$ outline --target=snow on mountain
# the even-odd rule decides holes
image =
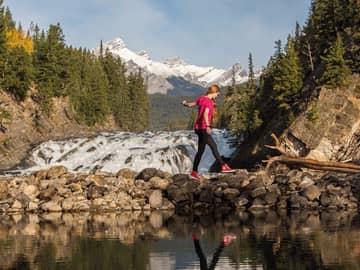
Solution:
[[[148,81],[148,93],[154,93],[158,92],[162,93],[166,93],[170,90],[177,87],[170,82],[170,78],[181,78],[188,81],[189,85],[199,85],[205,88],[210,85],[215,83],[221,86],[230,85],[232,80],[232,72],[233,68],[235,72],[235,79],[237,83],[241,83],[247,80],[247,71],[241,67],[240,64],[236,64],[227,70],[213,67],[202,67],[189,64],[179,57],[170,58],[161,62],[152,60],[149,54],[143,50],[137,53],[127,48],[125,42],[120,38],[119,38],[103,43],[103,49],[108,50],[114,55],[120,57],[125,63],[129,72],[137,70],[141,68]],[[95,53],[100,54],[100,47],[95,49]]]

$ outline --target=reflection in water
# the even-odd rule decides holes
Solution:
[[[200,238],[203,257],[208,263],[208,268],[218,245],[223,242],[223,236],[229,234],[237,236],[229,245],[221,249],[215,269],[360,269],[360,220],[356,213],[294,212],[290,214],[269,211],[257,213],[240,212],[227,217],[215,216],[178,216],[168,212],[131,212],[119,214],[56,214],[0,216],[0,269],[148,269],[201,269],[195,242],[191,235],[196,232],[195,240]]]

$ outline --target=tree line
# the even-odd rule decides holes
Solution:
[[[346,86],[348,75],[355,73],[360,73],[360,0],[312,0],[309,15],[303,28],[297,22],[293,34],[289,35],[284,47],[279,40],[275,42],[275,51],[262,71],[259,81],[255,82],[253,70],[252,55],[249,53],[249,79],[246,86],[235,85],[235,80],[228,89],[222,123],[227,123],[233,134],[248,137],[258,130],[263,128],[276,117],[284,128],[289,125],[302,110],[315,99],[320,85],[331,89]]]
[[[148,128],[150,120],[149,103],[146,84],[141,69],[137,72],[128,74],[124,64],[119,57],[113,55],[100,44],[100,54],[96,55],[87,49],[74,47],[66,45],[64,32],[59,24],[50,25],[47,31],[40,29],[35,23],[25,32],[20,24],[16,25],[9,8],[3,6],[3,0],[0,0],[0,91],[6,91],[14,96],[18,102],[24,101],[29,96],[38,103],[42,113],[49,115],[53,112],[53,97],[68,97],[75,119],[79,122],[90,126],[102,122],[109,116],[113,116],[119,127],[128,130],[143,130]]]

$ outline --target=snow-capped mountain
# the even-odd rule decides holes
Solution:
[[[189,64],[179,57],[171,58],[160,62],[152,60],[149,54],[143,50],[137,53],[134,52],[127,47],[122,39],[116,38],[117,39],[103,43],[103,50],[109,50],[113,55],[118,56],[124,61],[129,72],[136,71],[140,68],[147,80],[149,93],[169,93],[170,90],[174,94],[173,90],[177,87],[178,82],[180,82],[182,88],[188,88],[191,95],[191,89],[197,89],[197,91],[215,83],[224,86],[231,84],[233,69],[235,72],[235,79],[237,83],[241,83],[247,80],[247,71],[241,67],[240,64],[236,64],[227,70],[213,67],[202,67]],[[100,54],[100,46],[94,50],[96,54]],[[199,93],[194,93],[192,94],[196,95]]]

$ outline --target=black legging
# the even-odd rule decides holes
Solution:
[[[193,171],[198,171],[198,167],[202,156],[205,150],[205,145],[209,145],[213,154],[217,161],[221,164],[225,163],[224,162],[218,151],[217,146],[211,135],[206,132],[206,130],[202,129],[196,129],[195,132],[198,136],[198,150],[195,156],[193,167]]]
[[[221,242],[214,253],[212,260],[210,263],[210,266],[208,267],[206,258],[201,248],[199,240],[193,240],[194,246],[195,246],[195,250],[199,258],[200,262],[200,270],[214,270],[217,263],[219,259],[221,253],[225,246],[223,242]]]

